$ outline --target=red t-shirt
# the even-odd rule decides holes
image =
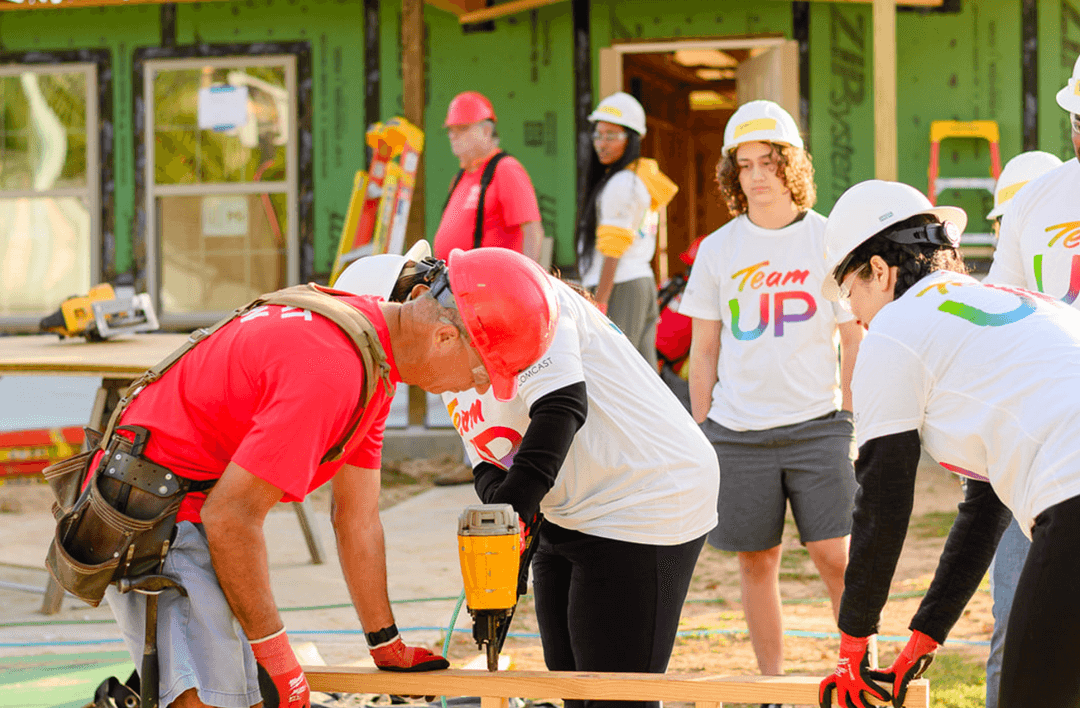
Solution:
[[[523,245],[522,223],[540,222],[539,208],[532,183],[522,165],[513,156],[506,156],[498,163],[485,195],[482,246],[496,246],[508,248],[521,252]],[[481,176],[490,158],[471,171],[466,171],[455,189],[443,214],[434,241],[435,258],[446,259],[452,249],[472,250]]]
[[[346,434],[364,387],[364,366],[349,336],[330,320],[305,310],[279,306],[263,306],[232,322],[195,347],[159,380],[143,390],[124,413],[122,423],[142,425],[151,431],[145,456],[184,477],[199,480],[219,478],[230,461],[285,492],[282,501],[298,501],[327,481],[346,463],[365,468],[379,468],[385,425],[392,398],[381,383],[367,403],[356,432],[338,461],[320,464],[323,455]],[[391,366],[391,383],[400,381],[391,349],[387,325],[375,297],[348,297],[342,299],[365,314],[376,329]],[[191,493],[184,501],[177,519],[198,522],[205,493]]]

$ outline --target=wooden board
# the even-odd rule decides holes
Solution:
[[[397,673],[347,666],[309,666],[303,668],[312,689],[317,691],[401,695],[479,696],[483,698],[553,698],[595,700],[654,700],[705,703],[776,703],[810,705],[818,705],[818,688],[822,677],[774,676],[710,676],[665,674],[518,671],[496,672],[454,669],[433,672]],[[905,704],[908,708],[926,708],[929,704],[929,684],[926,679],[912,681]]]
[[[0,337],[0,375],[25,374],[43,374],[98,375],[109,377],[135,377],[161,360],[187,340],[187,334],[166,334],[154,333],[128,335],[101,342],[88,342],[81,338],[61,340],[55,335],[10,336]]]

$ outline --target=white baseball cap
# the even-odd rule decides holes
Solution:
[[[1072,75],[1065,86],[1056,95],[1056,99],[1059,106],[1071,113],[1080,113],[1080,57],[1078,57],[1074,64]]]
[[[357,295],[373,295],[389,300],[394,287],[403,269],[408,261],[416,262],[431,256],[431,248],[426,240],[421,239],[414,244],[405,255],[389,254],[382,254],[361,258],[346,267],[333,284],[333,289],[351,293]]]
[[[839,294],[839,284],[836,279],[837,270],[856,248],[890,226],[920,214],[932,215],[946,225],[945,232],[958,246],[960,236],[967,224],[967,215],[962,209],[950,206],[934,207],[923,193],[906,184],[879,180],[868,180],[852,186],[840,196],[829,215],[824,233],[827,274],[822,283],[822,296],[831,301],[837,301]]]
[[[795,121],[790,114],[775,102],[764,100],[754,100],[746,103],[739,107],[729,120],[725,128],[722,152],[726,155],[743,143],[754,142],[765,142],[786,144],[803,149],[804,144]]]
[[[639,102],[631,95],[624,92],[616,92],[602,100],[587,119],[592,122],[603,121],[623,126],[631,129],[643,136],[646,132],[646,122],[645,111]]]
[[[995,205],[986,218],[992,220],[1002,216],[1005,212],[1009,203],[1018,190],[1030,181],[1061,165],[1062,161],[1054,155],[1043,151],[1029,151],[1017,155],[1007,162],[996,183],[994,195]]]

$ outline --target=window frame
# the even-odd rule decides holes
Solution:
[[[204,326],[228,315],[228,311],[206,311],[186,313],[170,313],[162,311],[161,302],[163,247],[159,230],[157,202],[158,197],[272,194],[284,194],[286,198],[286,286],[300,282],[300,216],[298,206],[299,182],[298,70],[296,54],[276,53],[261,55],[241,55],[182,57],[146,59],[142,65],[143,112],[145,119],[142,139],[145,158],[143,166],[146,243],[146,286],[162,326],[172,329]],[[284,67],[286,88],[289,92],[289,138],[286,149],[286,177],[283,183],[234,182],[230,183],[204,183],[185,185],[158,185],[156,179],[154,79],[160,72],[201,68],[206,66],[225,69],[242,69],[254,66]],[[245,303],[234,303],[238,307]]]
[[[86,81],[85,100],[86,184],[82,187],[68,187],[39,191],[31,189],[15,190],[0,189],[0,198],[6,199],[63,197],[84,199],[90,220],[89,249],[89,281],[91,285],[101,282],[102,268],[102,215],[100,117],[98,76],[99,66],[96,62],[78,61],[63,61],[52,63],[29,63],[17,62],[0,64],[0,78],[17,77],[24,73],[34,73],[38,75],[84,73]],[[59,302],[53,307],[46,307],[37,315],[20,315],[0,314],[0,330],[15,332],[38,331],[41,318],[59,307]]]

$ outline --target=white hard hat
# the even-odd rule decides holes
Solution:
[[[925,195],[907,184],[877,180],[867,180],[851,187],[840,196],[828,217],[824,233],[825,247],[826,275],[822,287],[822,294],[827,300],[836,301],[839,293],[836,271],[856,248],[890,226],[920,214],[932,215],[946,226],[944,230],[953,246],[958,245],[960,236],[967,224],[967,215],[962,209],[950,206],[934,207]]]
[[[645,111],[639,102],[632,96],[624,92],[617,92],[603,99],[587,119],[592,122],[603,121],[620,125],[631,129],[643,136],[646,132],[646,124]]]
[[[1057,104],[1070,113],[1080,113],[1080,57],[1078,57],[1074,64],[1072,75],[1065,86],[1056,95]]]
[[[751,142],[766,142],[786,144],[803,149],[804,144],[795,121],[789,113],[776,103],[765,100],[754,100],[746,103],[739,107],[729,120],[725,128],[722,152],[726,155],[740,144]]]
[[[334,289],[352,293],[356,295],[373,295],[388,300],[403,269],[408,261],[417,262],[432,255],[430,246],[426,240],[421,239],[409,249],[405,255],[383,254],[361,258],[346,267],[332,286]]]
[[[1000,217],[1005,213],[1008,204],[1017,191],[1030,181],[1061,165],[1062,161],[1054,155],[1043,151],[1029,151],[1017,155],[1007,162],[996,183],[994,195],[995,206],[986,217],[991,220]]]

